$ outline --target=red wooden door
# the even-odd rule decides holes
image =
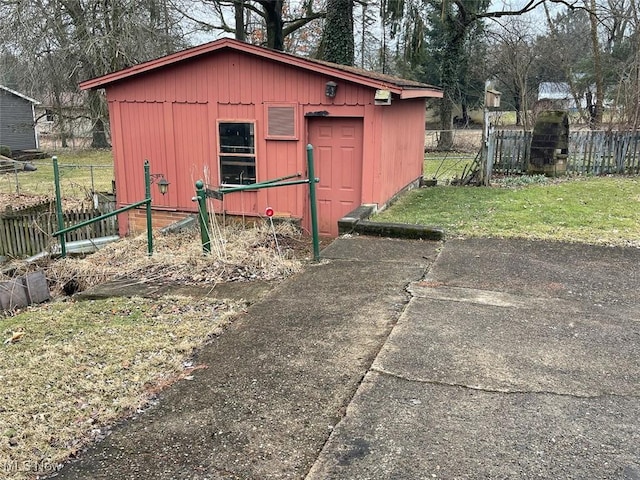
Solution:
[[[337,221],[349,212],[360,206],[361,198],[362,170],[362,147],[363,129],[362,118],[310,118],[308,124],[309,142],[314,148],[315,174],[321,181],[316,185],[317,193],[319,232],[322,236],[338,236]]]

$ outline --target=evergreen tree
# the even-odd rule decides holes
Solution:
[[[473,102],[474,97],[479,99],[483,91],[473,73],[481,56],[477,56],[477,52],[482,50],[483,19],[521,15],[543,4],[543,0],[531,0],[526,2],[523,7],[517,10],[506,10],[489,11],[490,0],[385,0],[386,20],[392,24],[392,30],[403,40],[404,45],[417,47],[414,51],[403,55],[409,59],[415,72],[424,72],[424,79],[442,87],[445,96],[440,103],[441,134],[438,147],[449,150],[454,142],[452,133],[454,105],[459,102],[464,109]],[[406,27],[419,25],[422,21],[427,28],[424,42],[420,42],[418,30]],[[562,4],[562,0],[550,0]],[[418,68],[422,61],[423,68]]]

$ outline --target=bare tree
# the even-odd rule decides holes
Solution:
[[[521,17],[511,17],[505,21],[497,21],[488,34],[491,41],[491,54],[488,59],[490,74],[498,80],[505,99],[510,97],[516,112],[516,125],[529,128],[528,114],[531,104],[532,93],[537,90],[537,85],[531,83],[531,75],[538,56],[535,46],[535,38],[530,25],[531,20],[526,20]]]
[[[471,52],[476,43],[471,40],[482,27],[482,20],[492,18],[515,17],[531,11],[547,3],[561,4],[571,8],[578,8],[578,0],[527,0],[518,8],[509,9],[504,3],[505,8],[496,10],[492,9],[489,0],[387,0],[386,12],[394,12],[389,21],[395,22],[397,31],[400,36],[413,35],[411,29],[405,28],[423,22],[427,27],[428,50],[433,50],[432,56],[410,55],[420,62],[426,60],[432,63],[423,71],[434,70],[439,72],[438,84],[443,88],[444,96],[440,108],[441,127],[444,131],[440,138],[439,147],[443,149],[451,149],[453,140],[452,130],[454,105],[457,99],[457,93],[466,90],[462,82],[468,78],[460,68],[466,68],[471,60]],[[413,18],[408,21],[404,13],[426,11],[423,18]],[[425,49],[418,36],[406,45],[414,45]],[[427,7],[421,9],[420,4]]]
[[[593,59],[593,67],[595,87],[595,103],[593,103],[591,94],[587,97],[589,113],[589,123],[592,128],[602,123],[605,88],[602,59],[598,30],[598,26],[597,7],[596,0],[585,0],[585,8],[589,9],[590,33],[591,44]]]
[[[640,3],[636,0],[601,0],[597,3],[594,17],[597,21],[597,33],[601,52],[601,73],[603,98],[599,99],[605,107],[605,101],[611,104],[610,117],[611,122],[620,122],[626,128],[638,128],[640,105],[638,91],[639,74],[640,20]],[[592,33],[596,30],[592,23]],[[600,112],[601,116],[604,108]]]
[[[177,7],[178,11],[198,29],[205,31],[215,31],[234,34],[235,38],[239,40],[260,44],[276,50],[285,50],[287,37],[308,24],[324,17],[326,12],[322,7],[325,2],[318,0],[305,0],[296,8],[292,8],[288,3],[281,0],[197,0],[195,3],[207,6],[210,14],[206,15],[201,12],[197,15],[183,7]]]
[[[62,99],[62,94],[77,91],[77,81],[108,73],[174,51],[182,46],[179,23],[170,10],[165,0],[112,0],[107,2],[99,0],[39,0],[31,2],[0,0],[0,10],[4,15],[4,21],[0,26],[0,43],[7,49],[22,57],[29,66],[22,78],[23,83],[31,85],[31,90],[50,94],[53,98]],[[99,92],[91,91],[87,96],[87,105],[92,122],[93,147],[107,147],[107,114],[104,99]]]

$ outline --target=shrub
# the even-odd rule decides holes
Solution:
[[[534,175],[508,176],[502,178],[498,178],[491,181],[496,185],[509,188],[515,188],[522,187],[530,185],[539,184],[545,184],[549,183],[549,179],[545,175],[541,174]]]
[[[11,148],[5,145],[0,145],[0,155],[8,157],[11,157],[11,152],[12,152]]]

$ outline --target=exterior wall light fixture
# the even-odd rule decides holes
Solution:
[[[337,91],[337,87],[338,87],[336,83],[332,81],[330,81],[326,83],[325,90],[325,95],[330,98],[334,98],[336,95]]]
[[[166,179],[163,174],[150,174],[151,182],[152,183],[157,183],[159,191],[163,196],[168,192],[168,188],[170,184]]]

